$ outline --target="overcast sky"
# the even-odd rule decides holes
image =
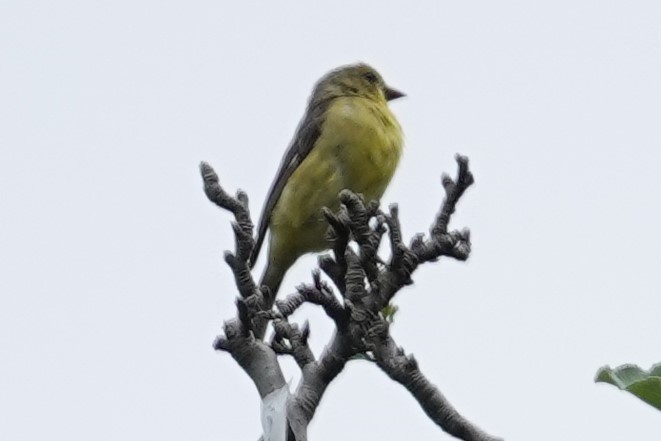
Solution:
[[[520,1],[310,2],[128,1],[2,1],[0,13],[0,439],[13,441],[256,440],[260,432],[258,394],[248,378],[227,354],[213,352],[211,345],[224,320],[233,316],[236,291],[221,253],[234,246],[228,216],[206,201],[197,169],[200,159],[212,163],[227,190],[246,189],[255,217],[303,110],[313,83],[330,68],[357,61],[369,62],[408,97],[391,104],[407,135],[404,157],[383,202],[398,202],[405,235],[427,230],[442,199],[441,172],[455,173],[454,153],[468,154],[477,180],[461,202],[451,226],[472,230],[473,254],[466,264],[447,260],[423,266],[395,302],[401,307],[392,331],[399,344],[415,355],[423,371],[465,416],[507,441],[659,440],[660,412],[612,387],[592,383],[599,366],[635,362],[646,368],[661,360],[661,227],[661,5],[660,1]],[[352,440],[451,439],[432,424],[405,390],[367,362],[352,361],[326,393],[309,432],[311,441]],[[332,333],[332,325],[321,312],[308,307],[296,319],[311,318],[312,344],[318,354]],[[315,258],[302,258],[285,280],[283,292],[308,279]],[[298,379],[295,363],[285,360],[287,378]]]

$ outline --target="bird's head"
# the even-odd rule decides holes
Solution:
[[[320,79],[316,85],[312,97],[312,101],[321,101],[342,96],[357,96],[380,101],[388,101],[405,96],[405,94],[386,85],[385,81],[375,69],[368,65],[363,63],[358,64],[343,66],[330,72]]]

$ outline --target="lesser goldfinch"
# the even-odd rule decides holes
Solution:
[[[402,152],[403,137],[400,125],[388,107],[388,101],[404,96],[401,92],[387,86],[379,73],[371,67],[362,63],[338,68],[328,73],[317,82],[310,97],[306,112],[284,157],[266,199],[258,226],[256,243],[249,261],[254,266],[267,230],[270,229],[267,266],[260,284],[270,287],[272,295],[276,294],[286,272],[301,255],[326,249],[330,246],[325,235],[328,226],[322,215],[323,206],[336,211],[339,207],[339,194],[344,188],[362,194],[367,201],[380,199],[394,174]]]

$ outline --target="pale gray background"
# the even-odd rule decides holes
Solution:
[[[462,201],[452,226],[472,228],[474,251],[468,264],[447,261],[423,267],[415,276],[416,285],[401,292],[394,335],[461,412],[492,433],[514,440],[659,440],[661,414],[641,402],[592,380],[599,365],[635,362],[645,367],[660,360],[661,134],[661,5],[659,1],[593,1],[331,2],[324,4],[197,1],[4,1],[0,6],[0,440],[255,440],[259,433],[259,401],[254,387],[229,356],[212,352],[211,344],[224,319],[233,316],[234,286],[221,252],[233,246],[228,217],[205,200],[197,170],[200,159],[213,163],[227,189],[245,188],[256,216],[315,80],[332,67],[360,60],[370,62],[409,97],[391,104],[406,132],[406,154],[383,202],[399,202],[406,235],[427,229],[442,197],[440,172],[454,172],[454,152],[469,154],[478,183]],[[448,439],[427,418],[407,393],[366,362],[352,362],[326,394],[309,433],[311,440],[364,439]],[[307,308],[297,318],[312,318],[312,343],[319,352],[333,329],[320,312]],[[285,281],[284,292],[308,278],[315,258],[303,258]],[[297,380],[296,367],[287,360],[287,376]]]

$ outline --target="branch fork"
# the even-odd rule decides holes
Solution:
[[[495,441],[499,439],[485,433],[458,413],[441,393],[423,374],[414,358],[397,345],[390,334],[388,317],[382,312],[401,288],[413,283],[412,276],[419,265],[437,260],[444,256],[463,261],[469,257],[471,249],[469,230],[448,231],[449,222],[459,200],[474,179],[469,169],[467,157],[457,155],[458,172],[455,180],[444,174],[441,181],[446,195],[427,236],[417,233],[407,246],[403,239],[396,205],[391,205],[385,214],[376,202],[365,202],[361,196],[344,189],[340,194],[341,208],[336,214],[325,208],[323,214],[329,225],[328,237],[332,253],[319,257],[319,267],[334,285],[337,292],[321,278],[321,273],[316,269],[312,275],[312,283],[300,285],[293,294],[277,300],[267,290],[257,286],[250,272],[248,259],[254,246],[253,227],[246,194],[239,190],[234,198],[224,191],[213,168],[205,162],[200,167],[206,195],[216,205],[234,214],[232,226],[235,238],[235,251],[225,253],[225,260],[232,271],[239,294],[236,316],[223,324],[224,335],[217,338],[213,345],[216,350],[229,352],[254,382],[262,398],[287,386],[278,359],[279,355],[292,356],[302,371],[302,378],[294,393],[287,395],[286,413],[287,441],[307,441],[307,428],[328,386],[352,358],[362,358],[373,361],[386,375],[404,386],[418,402],[429,417],[446,432],[464,441]],[[304,302],[320,306],[336,326],[334,335],[317,360],[308,344],[310,326],[307,321],[301,326],[289,321],[290,317]],[[385,233],[389,239],[391,254],[387,262],[378,257],[378,249]],[[271,323],[274,332],[268,342],[255,338],[267,321]]]

